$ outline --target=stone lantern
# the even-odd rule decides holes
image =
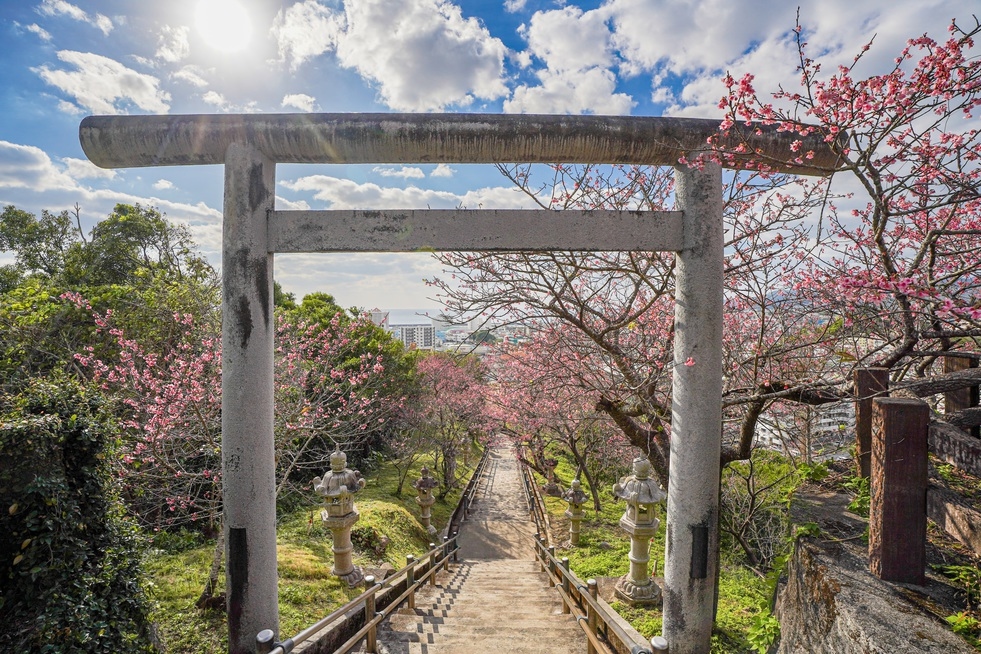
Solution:
[[[436,530],[431,524],[431,508],[435,501],[432,490],[438,486],[438,482],[432,477],[428,468],[424,466],[421,470],[421,477],[412,485],[416,489],[418,494],[416,501],[419,505],[421,509],[420,517],[422,524],[430,535],[436,535]]]
[[[353,501],[354,494],[365,486],[365,481],[361,476],[360,472],[346,467],[347,459],[345,454],[337,448],[330,456],[330,469],[323,478],[315,477],[313,481],[316,492],[323,495],[326,508],[321,514],[325,526],[332,532],[334,564],[331,573],[343,579],[352,587],[360,583],[363,578],[362,571],[352,563],[353,545],[351,539],[351,528],[360,518]]]
[[[569,504],[569,508],[565,512],[565,516],[570,518],[570,543],[573,547],[579,544],[581,522],[584,516],[583,505],[587,499],[587,495],[581,488],[581,484],[578,479],[574,479],[571,483],[570,488],[563,493],[562,497]]]
[[[618,524],[631,536],[630,573],[619,579],[615,586],[615,596],[632,605],[659,605],[661,601],[661,590],[648,575],[648,564],[650,557],[650,540],[657,532],[659,521],[656,517],[656,505],[665,499],[666,495],[655,480],[651,478],[651,464],[645,457],[638,457],[633,462],[633,474],[623,478],[613,487],[614,496],[626,500],[627,507]]]

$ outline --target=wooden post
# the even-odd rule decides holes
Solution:
[[[855,399],[854,403],[855,411],[856,448],[855,457],[858,475],[863,478],[869,478],[871,473],[870,462],[872,444],[872,425],[873,401],[874,397],[888,395],[889,370],[885,368],[864,368],[854,370]]]
[[[952,413],[979,406],[979,386],[974,386],[944,393],[945,413]],[[943,372],[947,373],[970,369],[978,367],[978,360],[954,355],[947,355],[943,358]],[[963,428],[966,433],[976,438],[981,437],[981,427],[977,426]]]
[[[554,587],[555,584],[553,576],[555,572],[553,562],[554,561],[555,547],[553,546],[549,546],[547,552],[548,550],[548,555],[547,566],[549,574],[548,577],[549,587]]]
[[[375,616],[375,592],[374,594],[375,578],[369,575],[364,578],[364,588],[370,592],[365,598],[365,624],[371,623]],[[375,654],[377,651],[376,632],[376,628],[373,626],[368,629],[366,636],[366,652],[370,654]]]
[[[407,601],[407,606],[410,610],[415,608],[415,592],[413,588],[415,581],[415,557],[412,555],[406,555],[407,573],[406,575],[408,596]]]
[[[923,585],[926,562],[926,517],[927,447],[930,413],[929,406],[921,400],[900,398],[876,398],[873,402],[873,428],[869,552],[871,572],[886,581]]]
[[[437,572],[436,568],[438,564],[436,547],[435,543],[429,543],[430,554],[429,561],[430,585],[435,587],[436,583],[436,576]]]
[[[569,568],[569,558],[564,556],[561,560],[561,566],[563,570],[562,579],[562,586],[565,596],[563,599],[563,613],[567,614],[571,612],[570,604],[571,600],[570,589],[570,582],[568,574]]]
[[[595,635],[597,632],[597,615],[592,603],[587,603],[587,624],[589,632]],[[587,585],[588,591],[591,598],[596,599],[598,594],[598,585],[596,579],[587,579]],[[587,639],[588,643],[587,648],[587,654],[597,654],[597,650],[593,645],[591,640]]]

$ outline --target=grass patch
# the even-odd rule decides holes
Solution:
[[[214,541],[204,543],[183,536],[160,541],[169,550],[157,549],[150,553],[144,566],[151,580],[151,596],[156,605],[154,616],[159,638],[168,654],[227,651],[227,620],[223,609],[199,609],[195,605],[205,585],[215,546]],[[361,588],[352,589],[330,573],[333,561],[331,533],[322,524],[320,503],[296,507],[278,517],[277,548],[280,631],[282,637],[292,636],[360,594]],[[366,477],[366,486],[354,499],[361,518],[353,527],[366,535],[366,541],[375,536],[389,539],[384,552],[355,548],[354,562],[363,568],[388,563],[397,569],[403,567],[408,554],[418,555],[427,550],[432,538],[419,523],[415,492],[407,482],[402,498],[394,496],[398,478],[394,467],[383,463]],[[432,506],[433,524],[439,530],[447,524],[462,492],[462,488],[453,491]],[[475,447],[460,464],[461,472],[469,476],[479,459],[479,450]],[[421,460],[408,475],[409,482],[419,478]],[[223,569],[219,577],[219,591],[223,590],[224,573]]]
[[[591,497],[584,507],[587,514],[581,525],[580,544],[577,548],[556,547],[556,557],[569,557],[571,570],[583,580],[601,577],[618,577],[629,573],[629,535],[618,525],[625,508],[625,502],[612,500],[608,487],[600,488],[601,508],[599,512],[593,510]],[[719,583],[719,598],[716,624],[712,639],[711,654],[741,654],[755,651],[748,635],[761,618],[768,615],[768,582],[743,566],[733,563],[726,563],[724,554]],[[636,608],[614,600],[610,605],[645,638],[661,634],[663,613],[658,609]],[[569,519],[563,516],[568,504],[559,498],[545,497],[546,508],[551,522],[553,539],[561,545],[568,542]],[[663,576],[665,518],[663,507],[659,511],[660,527],[651,545],[651,561],[658,564],[657,576]],[[557,480],[566,488],[575,474],[575,468],[562,457],[554,455],[559,461],[556,471]],[[589,492],[586,480],[582,479],[583,489]],[[537,482],[544,484],[544,479],[536,476]]]

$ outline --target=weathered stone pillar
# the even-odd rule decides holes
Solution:
[[[433,489],[437,487],[439,483],[431,476],[429,468],[425,466],[421,469],[421,476],[412,486],[417,489],[417,495],[416,501],[420,507],[420,519],[423,526],[430,535],[434,535],[438,532],[431,524],[431,508],[435,502],[435,498],[433,495]]]
[[[869,557],[871,572],[885,581],[924,584],[926,563],[926,520],[927,450],[930,410],[923,400],[900,398],[876,398],[873,403],[873,431],[871,493],[869,524]]]
[[[250,146],[231,143],[225,157],[225,175],[222,268],[222,473],[229,653],[244,654],[254,650],[256,634],[269,628],[278,636],[278,611],[276,541],[273,370],[274,336],[273,313],[273,261],[267,243],[267,213],[273,210],[275,164]]]
[[[338,449],[330,457],[331,468],[322,479],[318,477],[314,477],[314,490],[324,496],[325,508],[321,515],[325,526],[332,532],[334,564],[331,572],[348,583],[351,588],[362,582],[363,573],[353,562],[353,545],[351,539],[351,527],[361,518],[353,502],[353,495],[364,487],[365,481],[359,472],[346,467],[346,455]]]
[[[719,544],[719,503],[721,434],[723,271],[723,239],[721,167],[706,161],[701,169],[678,166],[675,170],[677,207],[684,212],[683,249],[676,254],[676,294],[670,468],[667,508],[663,633],[673,654],[708,654],[715,613]]]
[[[574,479],[571,483],[570,488],[563,493],[563,499],[569,503],[569,507],[565,512],[565,516],[570,519],[570,542],[571,546],[579,545],[581,522],[584,516],[583,505],[587,499],[587,495],[581,488],[581,483],[578,479]]]
[[[633,461],[633,474],[623,478],[612,488],[615,497],[626,500],[627,507],[619,522],[620,526],[631,536],[630,572],[618,580],[615,586],[615,596],[632,605],[661,605],[662,591],[648,575],[648,563],[650,559],[650,541],[656,534],[660,523],[656,516],[656,507],[666,496],[655,480],[650,477],[652,467],[647,457],[639,457]]]
[[[871,465],[873,401],[877,395],[881,397],[888,396],[889,378],[889,370],[885,368],[862,368],[854,370],[853,377],[855,392],[855,399],[854,403],[856,431],[856,452],[857,472],[860,477],[867,478],[871,476]]]

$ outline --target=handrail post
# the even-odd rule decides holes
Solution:
[[[459,548],[460,550],[458,535],[459,537],[459,531],[453,533],[453,560],[455,563],[459,561]]]
[[[448,572],[449,560],[449,536],[444,536],[443,539],[442,551],[443,565],[443,570]]]
[[[371,591],[365,598],[365,620],[366,624],[370,623],[375,617],[375,595],[372,589],[375,584],[375,579],[373,575],[369,575],[364,578],[364,585],[366,590]],[[374,654],[377,650],[376,626],[370,626],[366,635],[366,652],[369,654]]]
[[[564,556],[561,560],[561,566],[563,570],[562,579],[562,588],[564,593],[563,602],[563,613],[567,614],[571,612],[570,604],[571,602],[569,571],[569,558]]]
[[[256,639],[256,654],[267,654],[273,650],[275,646],[275,633],[270,629],[264,629],[257,634]]]
[[[430,554],[429,559],[430,586],[436,586],[436,570],[437,560],[436,543],[429,543]]]
[[[407,607],[411,609],[415,609],[415,592],[414,588],[415,582],[415,557],[412,555],[407,555],[406,558],[407,571],[406,575],[408,596],[407,599]]]
[[[536,554],[538,557],[540,565],[540,571],[544,573],[546,569],[545,564],[545,560],[544,551],[545,553],[544,537],[540,535],[537,542]]]
[[[549,546],[547,551],[549,556],[547,562],[549,574],[549,587],[555,587],[554,577],[555,571],[554,566],[554,562],[555,546]]]
[[[590,633],[597,636],[597,615],[592,602],[587,602],[587,625]],[[598,594],[598,588],[596,579],[588,579],[587,584],[589,595],[595,600]],[[595,647],[590,640],[587,647],[587,654],[598,654]]]

